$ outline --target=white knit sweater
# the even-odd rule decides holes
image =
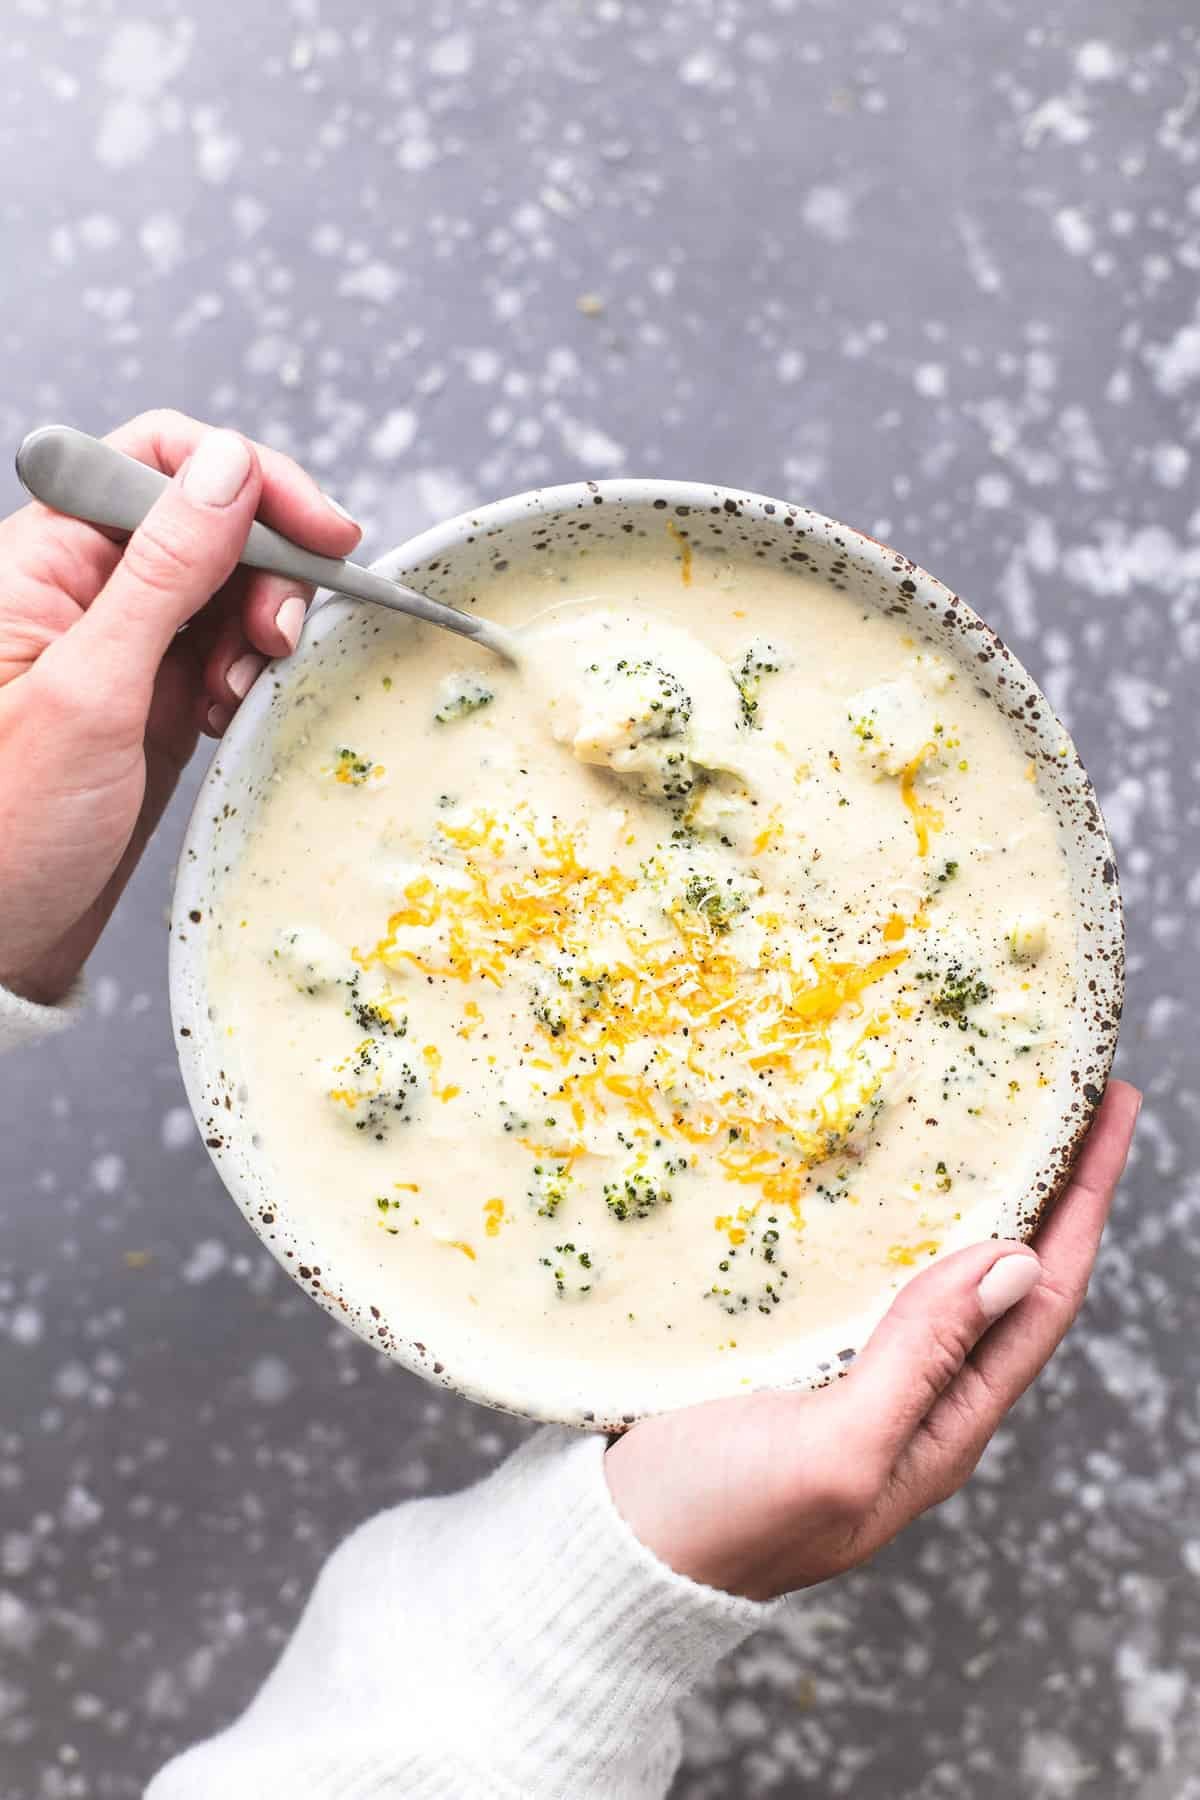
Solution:
[[[721,1658],[775,1611],[696,1584],[670,1570],[639,1542],[614,1508],[603,1471],[604,1441],[547,1427],[485,1480],[455,1496],[407,1503],[364,1524],[332,1556],[280,1661],[249,1708],[231,1728],[172,1761],[151,1783],[146,1800],[385,1800],[649,1800],[667,1792],[680,1752],[675,1704]],[[69,1025],[81,1000],[48,1010],[0,991],[0,1051]]]

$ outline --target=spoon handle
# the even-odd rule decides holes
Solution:
[[[132,533],[170,482],[167,476],[93,437],[68,426],[50,425],[31,432],[23,441],[16,456],[17,473],[29,493],[60,513],[101,526]],[[407,613],[485,644],[511,659],[508,634],[481,618],[432,599],[349,560],[329,558],[310,552],[257,520],[251,524],[240,559],[244,566],[285,576]]]

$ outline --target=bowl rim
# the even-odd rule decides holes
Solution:
[[[556,518],[606,504],[646,507],[665,514],[730,513],[771,526],[803,524],[803,531],[847,551],[895,590],[896,600],[919,621],[939,607],[967,632],[976,632],[979,659],[1003,658],[1007,677],[1028,705],[1035,699],[1066,751],[1059,752],[1095,835],[1108,907],[1096,906],[1091,948],[1097,952],[1086,1079],[1071,1071],[1078,1098],[1059,1120],[1030,1180],[1038,1195],[1021,1217],[1021,1236],[1030,1239],[1060,1194],[1099,1105],[1115,1055],[1125,991],[1125,927],[1116,858],[1092,783],[1071,738],[1028,670],[990,626],[938,578],[874,536],[803,505],[728,486],[645,477],[582,480],[523,491],[459,513],[427,528],[372,560],[371,568],[412,581],[451,551],[494,537],[538,515]],[[205,1040],[193,1027],[198,1008],[188,992],[199,971],[198,993],[204,992],[205,933],[189,929],[208,909],[211,859],[206,856],[220,797],[254,744],[269,741],[268,718],[276,697],[303,674],[307,657],[341,622],[362,612],[362,603],[330,597],[314,606],[297,654],[270,667],[250,692],[217,748],[195,799],[177,862],[170,921],[169,996],[175,1043],[189,1103],[218,1174],[248,1223],[284,1268],[329,1314],[408,1369],[473,1401],[527,1418],[595,1431],[623,1430],[656,1407],[626,1410],[540,1401],[536,1391],[505,1399],[480,1372],[460,1374],[421,1343],[395,1334],[374,1308],[327,1288],[314,1258],[312,1273],[264,1225],[260,1197],[248,1193],[249,1182],[203,1123],[214,1116]],[[804,1373],[785,1384],[773,1380],[756,1386],[818,1388],[846,1372],[846,1360],[821,1374]],[[1077,991],[1072,1030],[1088,1004]],[[1056,812],[1061,842],[1066,820]],[[1079,927],[1081,907],[1072,907]]]

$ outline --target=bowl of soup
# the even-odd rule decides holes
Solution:
[[[1115,863],[1095,795],[1067,733],[1019,661],[957,595],[885,545],[797,505],[699,484],[632,480],[574,484],[503,500],[429,531],[376,565],[426,592],[519,631],[525,654],[513,668],[471,642],[372,607],[331,600],[314,611],[297,654],[263,674],[216,753],[186,835],[172,913],[171,992],[177,1043],[190,1101],[215,1166],[255,1232],[316,1300],[382,1352],[468,1397],[541,1419],[612,1431],[651,1411],[764,1387],[823,1384],[845,1370],[904,1281],[952,1249],[989,1236],[1029,1237],[1060,1189],[1101,1095],[1115,1046],[1123,986],[1123,926]]]

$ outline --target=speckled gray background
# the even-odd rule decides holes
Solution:
[[[0,445],[54,416],[99,429],[155,402],[235,423],[295,453],[367,521],[373,551],[473,501],[580,474],[657,473],[726,481],[805,501],[888,538],[969,596],[1043,678],[1095,774],[1122,858],[1133,954],[1122,1069],[1149,1089],[1139,1142],[1083,1324],[961,1496],[864,1572],[805,1598],[782,1628],[747,1646],[691,1709],[681,1800],[850,1795],[856,1800],[1197,1800],[1200,1774],[1193,1687],[1200,1664],[1200,1420],[1197,1415],[1197,966],[1200,617],[1200,39],[1193,0],[401,0],[190,0],[132,11],[109,0],[7,0],[0,54]],[[373,1508],[482,1473],[521,1427],[426,1389],[338,1330],[273,1267],[220,1189],[185,1113],[166,1015],[164,910],[185,795],[93,964],[93,1015],[74,1036],[5,1066],[0,1103],[0,1797],[133,1796],[165,1756],[242,1705],[273,1659],[328,1548]]]

